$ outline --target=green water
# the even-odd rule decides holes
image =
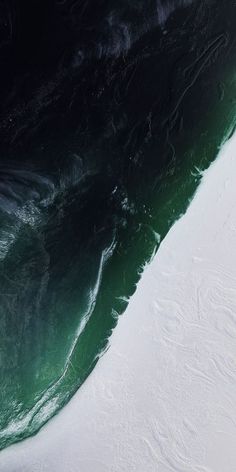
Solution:
[[[116,80],[121,88],[118,93],[127,101],[125,105],[114,100],[116,128],[124,108],[131,123],[127,140],[126,129],[129,125],[123,124],[123,132],[117,138],[109,137],[109,125],[103,133],[103,141],[99,136],[99,123],[91,137],[95,144],[84,159],[79,156],[88,149],[67,132],[66,139],[71,139],[70,165],[59,159],[58,167],[52,162],[45,173],[44,166],[32,167],[27,175],[28,163],[24,164],[22,174],[12,165],[10,171],[5,165],[4,174],[7,181],[16,183],[21,192],[21,206],[7,212],[1,207],[1,246],[0,280],[1,284],[0,323],[2,343],[0,353],[1,373],[0,444],[3,448],[37,432],[71,397],[87,377],[106,348],[110,334],[115,327],[118,318],[124,311],[146,264],[155,253],[171,226],[186,210],[201,179],[202,173],[216,157],[221,146],[234,130],[236,113],[236,92],[234,22],[230,20],[230,13],[235,12],[233,3],[224,16],[218,13],[209,34],[196,32],[194,41],[199,41],[192,56],[181,52],[182,31],[174,32],[182,16],[175,18],[175,25],[170,24],[171,42],[162,31],[165,54],[173,54],[170,63],[173,70],[167,77],[174,77],[174,82],[165,93],[158,112],[161,118],[155,117],[155,77],[160,73],[160,65],[156,63],[155,54],[141,63],[137,76],[133,75],[133,84],[127,95],[120,77],[119,64]],[[105,94],[104,102],[97,105],[103,116],[110,101],[109,94],[116,92],[116,82]],[[142,115],[149,117],[135,133],[135,122],[139,97]],[[136,46],[144,54],[148,43],[152,50],[156,38],[153,32],[143,43]],[[142,86],[148,88],[150,79],[152,91],[142,99],[139,92],[139,77],[142,77]],[[26,189],[40,193],[36,204],[32,193],[26,198]],[[58,154],[65,152],[64,143],[59,150],[52,138],[50,146],[57,149]],[[151,110],[146,110],[146,100],[151,102]],[[128,144],[124,152],[123,142],[126,138]],[[159,52],[161,64],[166,63]],[[186,36],[191,29],[191,24],[186,29]]]

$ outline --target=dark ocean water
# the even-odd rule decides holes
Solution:
[[[236,5],[234,1],[201,0],[118,0],[114,1],[68,0],[53,1],[33,0],[0,0],[0,9],[0,249],[0,448],[5,447],[34,433],[65,404],[87,377],[106,348],[108,339],[135,288],[144,266],[156,251],[160,242],[176,219],[185,211],[201,178],[201,173],[215,157],[221,144],[233,131],[236,114]]]

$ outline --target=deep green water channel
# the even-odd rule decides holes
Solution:
[[[12,2],[8,13],[1,7],[0,14],[10,22],[15,36],[0,28],[0,61],[4,71],[1,79],[0,146],[0,444],[3,448],[37,432],[73,395],[88,376],[107,347],[109,337],[119,317],[124,311],[146,264],[153,256],[173,223],[185,212],[201,179],[202,173],[216,157],[221,146],[234,130],[236,117],[236,4],[232,1],[171,1],[164,7],[164,2],[146,2],[140,0],[135,7],[131,2],[56,2],[52,9],[43,8],[37,1],[33,12],[29,2],[23,2],[21,8]],[[176,247],[176,251],[184,251],[184,247]]]

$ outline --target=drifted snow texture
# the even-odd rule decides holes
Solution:
[[[146,270],[137,290],[111,338],[111,346],[89,378],[64,410],[45,427],[36,437],[2,452],[0,458],[0,472],[157,472],[234,472],[236,467],[236,405],[235,401],[236,387],[236,199],[235,180],[236,170],[236,134],[224,147],[218,159],[205,174],[202,184],[186,215],[171,230],[153,261]]]

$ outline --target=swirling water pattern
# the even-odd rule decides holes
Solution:
[[[1,379],[0,446],[4,447],[37,431],[57,410],[63,406],[86,378],[106,348],[109,336],[135,287],[143,268],[172,224],[186,208],[201,177],[201,172],[216,155],[217,148],[234,126],[235,108],[235,37],[234,26],[235,4],[230,1],[225,9],[215,1],[153,1],[125,2],[58,1],[52,6],[24,1],[1,2],[0,38],[1,42],[0,61],[2,66],[0,128],[1,145],[0,186],[0,321],[1,343],[0,353]]]

